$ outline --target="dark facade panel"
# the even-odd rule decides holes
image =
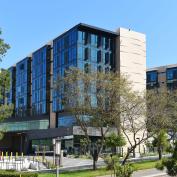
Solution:
[[[31,113],[31,59],[32,58],[28,57],[17,63],[16,68],[16,97],[15,112],[16,116],[21,117],[29,116]]]
[[[15,78],[16,72],[16,68],[14,67],[12,67],[8,69],[10,76],[10,86],[7,98],[7,103],[10,104],[14,104],[15,106],[15,94],[16,86],[15,88],[16,84],[16,76]]]
[[[38,115],[45,114],[49,114],[50,110],[49,111],[50,105],[50,73],[51,57],[50,52],[51,54],[51,46],[47,45],[38,50],[32,54],[32,115]]]

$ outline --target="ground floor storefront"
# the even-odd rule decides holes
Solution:
[[[35,153],[41,154],[44,152],[49,155],[53,155],[53,139],[59,137],[61,138],[61,149],[68,154],[75,154],[77,155],[82,154],[86,154],[87,152],[91,153],[91,151],[100,138],[99,136],[90,136],[90,138],[91,142],[90,142],[89,146],[84,143],[85,136],[77,132],[73,131],[73,127],[69,128],[61,127],[59,128],[40,130],[20,131],[16,132],[8,132],[4,134],[4,138],[0,141],[0,151],[7,152],[12,152],[15,154],[16,152],[20,153],[29,154],[37,154]]]

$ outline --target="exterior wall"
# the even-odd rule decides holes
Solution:
[[[121,28],[117,31],[119,35],[117,39],[117,54],[116,65],[116,69],[122,73],[128,76],[128,78],[132,83],[133,89],[137,90],[138,91],[144,91],[146,88],[146,38],[144,34],[129,30],[127,29]]]
[[[116,46],[116,70],[127,77],[127,78],[131,83],[132,89],[136,91],[141,92],[143,93],[146,89],[146,37],[144,34],[129,30],[127,29],[121,28],[116,31],[120,35],[117,37]],[[144,144],[141,144],[140,146],[136,148],[135,152],[138,156],[140,152],[144,152]],[[125,153],[129,145],[128,141],[127,140],[127,145],[123,148]],[[133,136],[130,132],[129,137],[133,142]],[[138,142],[138,138],[142,136],[142,135],[141,131],[137,137],[136,136]]]

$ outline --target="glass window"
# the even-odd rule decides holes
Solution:
[[[157,82],[158,76],[157,74],[159,74],[155,71],[151,71],[153,72],[147,72],[147,82]]]
[[[100,63],[102,61],[101,54],[101,50],[99,51],[97,51],[97,63]]]
[[[83,39],[83,33],[80,31],[78,31],[78,42],[81,43],[82,43]]]
[[[90,58],[90,49],[89,48],[85,48],[84,51],[84,59],[87,60]]]
[[[36,120],[34,121],[25,121],[21,122],[5,123],[1,123],[0,131],[1,129],[1,131],[5,129],[6,129],[7,132],[12,131],[30,130],[41,129],[48,129],[49,125],[49,120]]]
[[[177,79],[177,68],[171,68],[167,69],[167,80],[170,80]]]
[[[72,116],[59,116],[58,119],[58,127],[62,126],[65,127],[69,127],[75,124],[76,122],[75,118]]]
[[[91,48],[91,61],[93,62],[97,62],[97,49],[93,48]]]
[[[109,52],[106,52],[105,55],[105,64],[109,64],[110,62],[110,56]]]
[[[97,44],[98,49],[101,45],[101,36],[98,36],[97,43]]]
[[[82,59],[83,57],[83,50],[82,46],[78,46],[78,59]]]
[[[91,39],[91,35],[87,32],[85,34],[85,44],[90,44]]]
[[[97,46],[97,39],[98,39],[97,35],[93,34],[91,34],[91,45],[96,46]]]

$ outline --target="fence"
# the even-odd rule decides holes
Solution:
[[[12,153],[8,154],[8,152],[5,153],[5,157],[3,152],[1,152],[0,155],[0,169],[3,170],[17,170],[19,171],[26,170],[30,168],[31,168],[31,164],[33,164],[33,168],[36,168],[38,171],[39,166],[39,162],[38,160],[34,158],[31,161],[31,159],[24,156],[23,157],[23,152],[19,157],[17,152],[15,156],[14,157]]]

